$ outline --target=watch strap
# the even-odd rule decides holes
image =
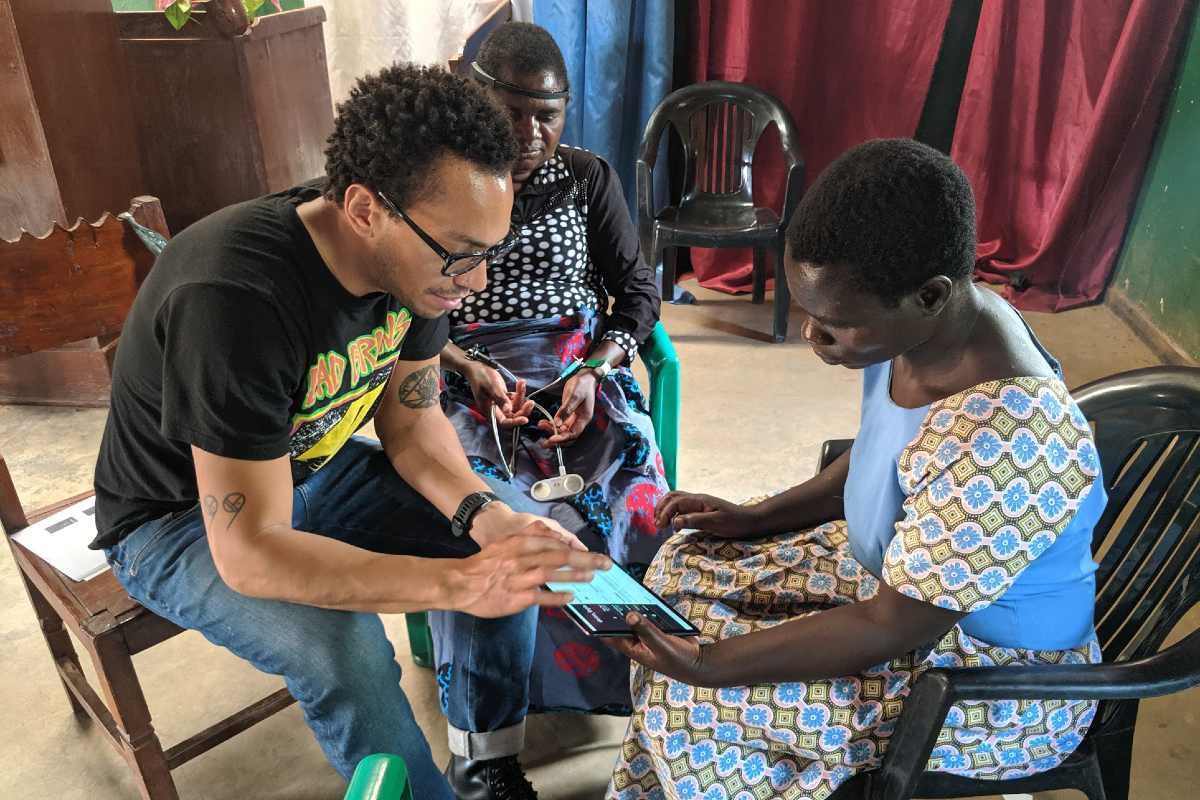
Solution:
[[[461,537],[465,535],[470,531],[471,523],[480,510],[492,502],[499,501],[500,497],[490,492],[474,492],[463,499],[451,520],[451,531],[454,536]]]

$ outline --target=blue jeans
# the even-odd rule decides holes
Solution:
[[[377,751],[400,755],[408,766],[416,798],[453,798],[400,686],[400,667],[377,614],[330,610],[293,603],[247,597],[228,588],[216,572],[198,507],[145,523],[105,553],[119,581],[139,603],[179,625],[197,631],[265,672],[282,676],[331,764],[348,779],[360,759]],[[320,533],[371,551],[429,557],[464,557],[479,550],[472,540],[454,538],[445,517],[400,478],[376,442],[355,437],[318,472],[293,490],[293,528]],[[486,620],[454,613],[455,652],[469,654],[448,692],[445,707],[450,726],[451,749],[457,754],[490,757],[513,754],[521,750],[537,619],[536,608],[507,618]],[[491,487],[510,507],[523,510],[527,503],[504,483]]]

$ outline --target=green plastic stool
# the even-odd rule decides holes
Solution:
[[[663,458],[663,464],[668,486],[675,490],[676,483],[680,412],[680,364],[674,347],[662,323],[658,322],[639,352],[647,368],[650,385],[650,414],[658,445]],[[434,663],[432,635],[425,612],[407,613],[406,620],[413,660],[418,666],[432,668]]]
[[[420,667],[433,668],[434,662],[432,634],[426,612],[409,612],[405,616],[413,661]]]
[[[663,458],[665,476],[670,489],[674,490],[676,486],[680,415],[680,364],[674,347],[662,323],[657,322],[649,338],[639,351],[646,365],[650,382],[650,413],[657,442]]]
[[[357,765],[343,800],[413,800],[413,793],[409,783],[406,765],[399,756],[381,753],[368,756]]]

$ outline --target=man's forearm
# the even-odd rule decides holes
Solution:
[[[260,598],[279,600],[339,610],[391,613],[450,608],[452,604],[443,571],[454,563],[450,560],[421,558],[372,552],[322,535],[296,530],[280,525],[248,535],[233,537],[210,537],[214,558],[226,583],[238,593]]]
[[[428,500],[448,518],[452,517],[465,497],[474,492],[489,491],[489,486],[473,472],[453,426],[437,406],[424,412],[420,423],[412,425],[401,431],[380,431],[381,441],[392,465],[405,482]]]

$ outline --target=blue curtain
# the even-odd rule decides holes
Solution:
[[[629,208],[636,221],[635,164],[644,128],[650,114],[671,88],[674,33],[674,0],[533,0],[533,21],[549,30],[564,53],[572,92],[562,142],[594,151],[612,164],[620,177]],[[661,153],[655,169],[655,202],[661,206],[667,195],[666,156]]]

